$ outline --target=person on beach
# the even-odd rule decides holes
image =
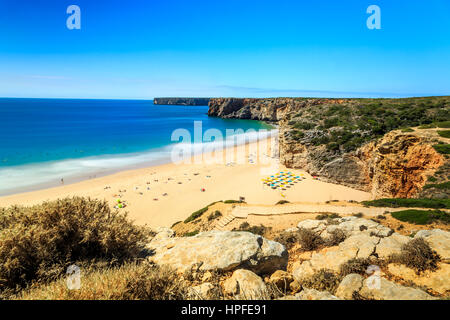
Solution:
[[[61,184],[64,184],[64,180],[65,179],[61,178]]]

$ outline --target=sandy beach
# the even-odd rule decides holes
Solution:
[[[215,201],[244,198],[248,204],[272,205],[281,200],[287,200],[291,202],[322,202],[330,200],[353,200],[360,201],[370,199],[370,194],[342,186],[316,180],[301,170],[288,169],[278,164],[277,156],[272,156],[268,139],[264,141],[248,143],[245,147],[245,161],[236,156],[242,153],[235,147],[226,151],[233,151],[234,159],[223,157],[221,163],[209,163],[199,160],[209,157],[214,153],[199,155],[189,163],[178,164],[172,163],[140,169],[125,171],[102,177],[48,189],[0,197],[0,206],[4,207],[17,204],[22,205],[34,205],[46,200],[52,200],[69,196],[84,196],[106,200],[114,207],[119,199],[126,204],[126,208],[120,209],[128,212],[130,217],[138,224],[146,224],[151,227],[168,226],[187,217],[193,212]],[[283,170],[290,171],[294,174],[302,174],[305,179],[285,191],[274,190],[262,183],[262,179]]]

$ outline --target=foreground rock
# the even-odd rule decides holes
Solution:
[[[362,296],[368,299],[381,300],[430,300],[434,298],[422,290],[409,287],[405,287],[380,277],[378,282],[372,278],[373,276],[368,278],[363,282],[363,286],[359,293]]]
[[[450,232],[447,232],[440,229],[435,229],[431,230],[422,230],[418,232],[415,236],[415,238],[422,237],[427,241],[430,245],[441,257],[442,261],[450,262]]]
[[[338,287],[336,291],[336,296],[342,299],[348,300],[352,300],[354,297],[355,292],[359,292],[363,285],[363,281],[364,279],[361,275],[357,274],[350,274],[343,278],[343,279]]]
[[[164,233],[167,237],[157,235],[151,242],[147,248],[154,253],[149,257],[149,261],[162,265],[166,264],[180,272],[197,268],[200,270],[218,270],[227,271],[234,270],[239,268],[251,270],[256,273],[261,274],[272,273],[277,270],[286,268],[288,257],[285,247],[279,243],[268,240],[260,236],[247,232],[221,231],[214,231],[204,232],[192,237],[170,237],[170,232],[164,231]]]
[[[296,298],[300,300],[339,300],[339,298],[326,291],[320,291],[313,289],[305,289],[299,293],[295,295]]]
[[[443,294],[450,291],[450,265],[445,263],[438,263],[438,270],[432,272],[428,270],[419,275],[417,275],[415,271],[403,265],[397,264],[388,264],[388,270],[390,273],[407,281],[410,281],[420,286],[429,288],[438,293]]]
[[[237,299],[249,300],[268,299],[269,295],[267,288],[263,280],[259,276],[252,272],[248,270],[242,269],[238,269],[233,273],[232,277],[226,280],[223,284],[224,292],[229,295]]]

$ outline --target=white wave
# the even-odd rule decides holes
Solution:
[[[162,148],[150,150],[146,152],[129,154],[115,155],[108,155],[56,161],[31,164],[0,168],[0,195],[4,195],[28,191],[56,186],[61,184],[61,179],[64,179],[65,184],[101,176],[129,168],[133,168],[144,167],[166,163],[173,161],[173,150],[176,148],[184,148],[194,155],[217,150],[251,142],[267,138],[277,132],[277,130],[260,130],[262,131],[249,132],[226,137],[226,139],[211,142],[193,143],[176,143]]]

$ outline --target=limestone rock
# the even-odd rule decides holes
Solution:
[[[339,298],[326,291],[320,291],[313,289],[304,289],[299,293],[294,296],[301,300],[340,300]]]
[[[441,257],[441,259],[447,262],[450,262],[450,232],[444,231],[440,229],[434,229],[432,230],[422,230],[417,233],[414,238],[423,237],[430,245]]]
[[[300,228],[308,229],[314,231],[321,231],[325,229],[326,227],[326,222],[321,220],[316,220],[308,219],[306,220],[300,221],[297,226],[300,230]]]
[[[200,299],[202,300],[207,299],[212,297],[216,288],[213,284],[207,282],[200,284],[200,285],[189,288],[188,292],[189,296],[193,299]]]
[[[156,234],[152,240],[156,240],[168,238],[171,238],[175,236],[175,232],[171,229],[166,227],[160,227],[156,229]]]
[[[445,294],[446,292],[450,291],[450,265],[445,263],[438,263],[438,270],[434,271],[427,270],[419,275],[412,269],[400,264],[389,264],[388,267],[389,272],[405,280],[411,281],[420,286],[426,287],[441,294]]]
[[[285,271],[281,270],[276,270],[270,277],[269,282],[275,284],[279,289],[283,291],[289,289],[291,282],[294,281],[292,275]]]
[[[409,287],[405,287],[395,283],[387,280],[381,277],[373,278],[377,276],[372,276],[364,280],[362,289],[358,292],[364,297],[369,299],[382,300],[429,300],[434,298],[422,290]],[[376,279],[379,279],[378,283]]]
[[[339,298],[347,300],[352,300],[353,298],[353,293],[355,292],[359,292],[363,284],[364,279],[361,275],[357,274],[347,274],[349,275],[345,276],[339,285],[336,291],[336,296]]]
[[[234,297],[238,299],[252,299],[250,300],[264,299],[268,297],[268,292],[265,284],[259,276],[252,272],[248,270],[242,269],[237,269],[230,278],[224,281],[223,286],[225,293]]]
[[[388,237],[382,238],[379,243],[376,247],[376,254],[377,254],[379,258],[384,259],[388,258],[390,255],[400,253],[401,251],[402,246],[411,240],[411,238],[406,236],[404,236],[396,233]]]
[[[344,251],[353,254],[354,252],[354,257],[359,258],[368,258],[375,250],[375,246],[380,242],[380,238],[362,233],[358,235],[354,235],[346,239],[346,240],[339,244],[339,251],[344,252]]]
[[[248,269],[258,273],[271,273],[279,269],[285,269],[287,264],[288,255],[284,246],[279,243],[268,240],[260,236],[247,232],[221,231],[204,232],[192,237],[153,239],[147,248],[154,253],[147,259],[160,265],[169,265],[179,272],[183,272],[190,269],[194,266],[198,266],[199,270],[214,270],[214,269],[227,271],[242,268]]]

